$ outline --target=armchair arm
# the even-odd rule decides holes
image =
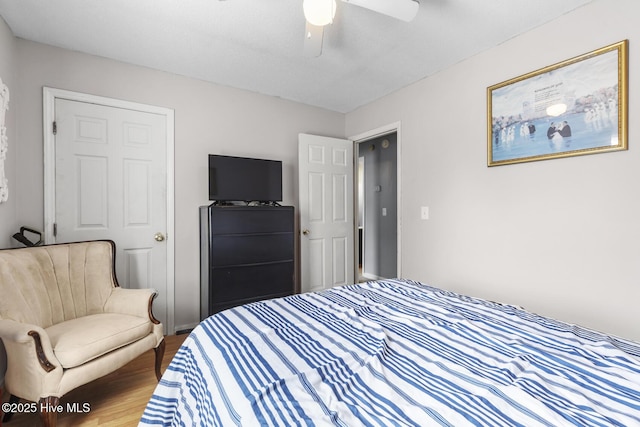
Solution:
[[[48,335],[45,330],[38,326],[18,322],[11,320],[4,320],[0,319],[0,336],[3,340],[5,345],[18,350],[23,357],[31,357],[35,348],[35,354],[40,365],[47,372],[54,370],[57,366],[50,361],[57,362]]]
[[[104,312],[109,313],[113,313],[126,314],[139,317],[147,317],[155,324],[161,323],[153,316],[152,309],[153,300],[158,293],[153,289],[127,289],[115,287],[107,300],[104,307]]]
[[[0,319],[0,338],[6,341],[11,341],[19,344],[32,343],[33,339],[27,334],[31,331],[35,331],[40,333],[44,333],[44,330],[39,326],[28,324],[6,319]]]
[[[26,399],[37,401],[40,397],[40,391],[48,387],[48,385],[58,383],[63,370],[54,353],[48,335],[44,329],[38,326],[0,318],[0,337],[3,341],[7,355],[8,366],[5,381],[12,393]]]

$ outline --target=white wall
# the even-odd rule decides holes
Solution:
[[[640,93],[640,28],[635,17],[640,16],[640,4],[635,0],[599,0],[532,31],[348,114],[346,125],[347,135],[354,135],[397,121],[401,122],[402,166],[402,271],[404,276],[456,291],[523,306],[529,310],[639,341],[640,297],[640,145],[638,113]],[[486,87],[619,41],[629,38],[629,150],[625,151],[488,168],[486,164],[487,114]],[[420,206],[430,206],[430,220],[420,221]]]
[[[22,223],[43,229],[43,186],[42,87],[46,86],[171,108],[175,110],[175,288],[175,324],[177,329],[192,326],[199,321],[199,250],[198,207],[208,203],[207,153],[254,156],[283,160],[283,188],[284,204],[297,205],[297,135],[302,132],[341,137],[344,132],[344,115],[280,99],[216,85],[131,65],[18,39],[17,44],[17,67],[20,77],[12,95],[20,99],[16,113],[20,138],[16,161],[19,165],[13,187],[19,193],[17,215]]]

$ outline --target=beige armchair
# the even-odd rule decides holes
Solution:
[[[123,289],[118,286],[114,269],[114,243],[110,241],[93,241],[14,249],[0,250],[0,335],[7,352],[7,370],[5,376],[5,392],[10,393],[13,403],[21,399],[38,403],[39,408],[59,406],[59,398],[71,390],[114,371],[150,349],[155,349],[155,375],[160,380],[160,368],[164,352],[163,327],[153,316],[151,309],[155,291],[147,289]],[[56,412],[41,410],[41,417],[45,426],[55,426]],[[5,414],[5,422],[12,415]]]

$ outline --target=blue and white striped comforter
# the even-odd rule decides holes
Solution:
[[[432,288],[413,281],[389,280],[334,288],[330,290],[255,303],[218,313],[202,322],[185,341],[163,376],[143,414],[140,425],[241,426],[334,426],[631,426],[640,425],[640,345],[528,313],[516,307],[501,305]]]

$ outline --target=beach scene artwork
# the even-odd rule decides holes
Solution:
[[[626,40],[591,53],[543,69],[488,88],[489,133],[488,142],[488,165],[492,166],[622,149],[626,149]]]

